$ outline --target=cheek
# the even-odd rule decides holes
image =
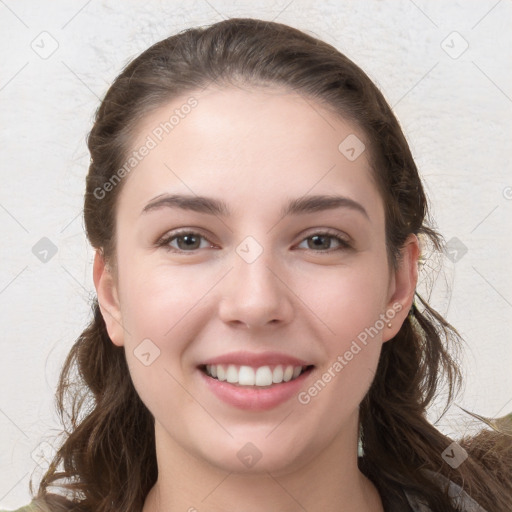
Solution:
[[[372,264],[343,269],[338,273],[326,274],[322,277],[318,275],[313,287],[310,279],[303,280],[303,293],[307,293],[308,303],[328,329],[331,349],[343,349],[346,344],[368,330],[372,330],[376,323],[380,334],[384,326],[378,317],[385,312],[388,290],[388,274],[378,260]],[[359,337],[364,339],[364,334]]]
[[[327,436],[334,436],[342,424],[357,410],[373,381],[378,364],[382,346],[382,334],[387,324],[381,317],[385,312],[387,285],[383,278],[369,272],[359,274],[354,272],[350,277],[346,276],[338,286],[323,287],[324,293],[316,297],[316,310],[329,328],[322,337],[324,353],[322,364],[317,370],[316,377],[310,381],[297,397],[298,401],[311,416],[313,429],[324,428]]]
[[[368,391],[374,378],[380,354],[381,344],[366,345],[354,344],[347,350],[339,353],[336,358],[318,371],[316,375],[299,394],[297,398],[301,412],[306,418],[311,436],[323,431],[323,441],[327,444],[339,434],[341,426],[345,425],[356,417],[361,403]]]
[[[184,355],[190,343],[201,330],[201,323],[196,321],[200,301],[211,285],[207,283],[208,279],[191,279],[191,273],[183,269],[146,268],[131,266],[131,273],[125,272],[121,288],[122,315],[125,329],[125,353],[132,381],[139,396],[155,417],[159,417],[163,411],[184,410],[194,406],[194,401],[183,389],[183,385],[187,386],[183,376]],[[183,428],[179,415],[166,415],[169,428],[176,429]]]
[[[354,267],[338,274],[337,279],[330,278],[329,282],[317,281],[317,292],[311,296],[311,307],[326,326],[322,337],[325,357],[314,389],[306,390],[304,403],[322,393],[321,403],[337,403],[341,397],[347,402],[356,406],[364,396],[372,381],[377,367],[382,345],[382,335],[386,327],[386,310],[388,287],[388,277],[387,270],[376,260],[373,265],[365,265],[358,268]]]
[[[138,342],[141,336],[150,338],[163,345],[168,344],[171,338],[176,348],[176,341],[182,338],[175,334],[182,331],[188,317],[193,315],[201,300],[211,286],[210,280],[204,275],[198,276],[196,271],[182,267],[169,268],[157,267],[152,269],[146,268],[140,271],[127,274],[123,284],[121,301],[122,305],[122,315],[127,329],[130,333],[132,344]]]
[[[127,360],[135,387],[145,402],[153,395],[157,400],[160,393],[175,401],[180,395],[179,386],[173,376],[181,383],[183,356],[190,342],[199,334],[203,322],[199,322],[197,317],[201,307],[201,301],[214,281],[214,277],[210,280],[203,275],[202,279],[192,278],[192,269],[166,269],[157,267],[152,269],[142,267],[138,268],[132,264],[131,271],[123,273],[120,286],[123,324],[125,332],[124,343]]]

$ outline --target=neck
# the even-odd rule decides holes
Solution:
[[[347,447],[356,445],[357,438],[349,443],[344,435],[340,435],[322,452],[313,460],[301,467],[279,474],[271,472],[250,473],[238,473],[225,471],[193,456],[171,440],[162,427],[156,424],[156,437],[158,468],[158,480],[148,495],[142,512],[204,512],[238,512],[243,504],[244,512],[259,512],[263,510],[286,512],[306,511],[311,512],[384,512],[380,496],[373,483],[360,472],[357,465],[357,451]]]

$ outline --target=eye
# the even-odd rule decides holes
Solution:
[[[168,252],[183,253],[192,253],[202,248],[213,247],[209,240],[200,233],[188,230],[181,230],[170,233],[159,240],[156,244],[159,247],[164,247]],[[339,233],[333,233],[328,230],[319,232],[311,234],[300,243],[311,241],[306,249],[313,252],[317,252],[330,253],[336,251],[349,249],[352,247],[349,241],[339,235]],[[201,246],[201,240],[207,241],[206,245]],[[333,248],[331,247],[333,240],[337,246]]]
[[[157,246],[162,247],[171,252],[183,253],[187,252],[191,252],[204,247],[201,247],[201,239],[209,242],[204,236],[199,233],[188,230],[180,230],[182,231],[173,232],[165,236],[157,242]],[[211,243],[207,246],[212,247]],[[171,244],[176,243],[176,246]]]
[[[308,247],[305,249],[315,252],[324,252],[330,253],[335,251],[344,250],[351,248],[349,241],[342,237],[337,233],[335,233],[328,231],[314,233],[304,239],[302,243],[310,241],[312,243],[307,243]],[[337,247],[333,248],[331,247],[333,239]]]

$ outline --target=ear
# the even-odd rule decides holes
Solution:
[[[96,250],[93,267],[93,279],[97,294],[99,306],[106,325],[108,334],[113,343],[118,346],[123,346],[124,342],[124,331],[117,289],[114,277],[111,270],[106,264],[102,253],[98,250]]]
[[[401,256],[398,267],[393,273],[390,280],[389,295],[386,312],[387,320],[391,326],[384,329],[383,338],[383,342],[390,340],[397,334],[408,315],[413,302],[418,278],[418,262],[420,251],[418,238],[414,234],[410,234],[407,239],[401,251]]]

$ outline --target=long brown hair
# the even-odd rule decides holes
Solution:
[[[204,28],[189,29],[153,45],[130,63],[114,81],[97,111],[88,139],[91,161],[87,177],[84,210],[86,232],[91,245],[102,252],[105,259],[115,267],[115,224],[117,199],[125,179],[111,185],[128,158],[141,120],[149,111],[212,84],[222,85],[281,85],[323,105],[341,117],[357,124],[367,137],[375,178],[384,202],[387,245],[390,263],[396,267],[401,248],[410,232],[424,238],[435,252],[442,250],[442,238],[429,224],[426,196],[413,158],[400,126],[382,94],[363,71],[335,48],[290,26],[253,19],[229,19]],[[494,512],[510,512],[512,483],[488,475],[481,456],[471,456],[455,470],[443,460],[442,454],[452,441],[427,421],[425,413],[443,383],[447,386],[447,409],[461,385],[461,371],[452,355],[462,342],[457,332],[418,295],[416,305],[394,339],[383,346],[375,378],[360,407],[360,428],[363,453],[359,468],[373,481],[382,495],[389,496],[404,488],[419,495],[435,511],[459,510],[441,486],[435,483],[425,470],[441,474],[460,485],[487,510]],[[65,429],[65,439],[40,484],[36,498],[54,511],[73,510],[87,512],[140,512],[157,475],[153,417],[136,394],[122,348],[113,345],[95,298],[92,321],[75,342],[62,368],[56,400]],[[492,459],[495,469],[512,453],[509,437]]]

